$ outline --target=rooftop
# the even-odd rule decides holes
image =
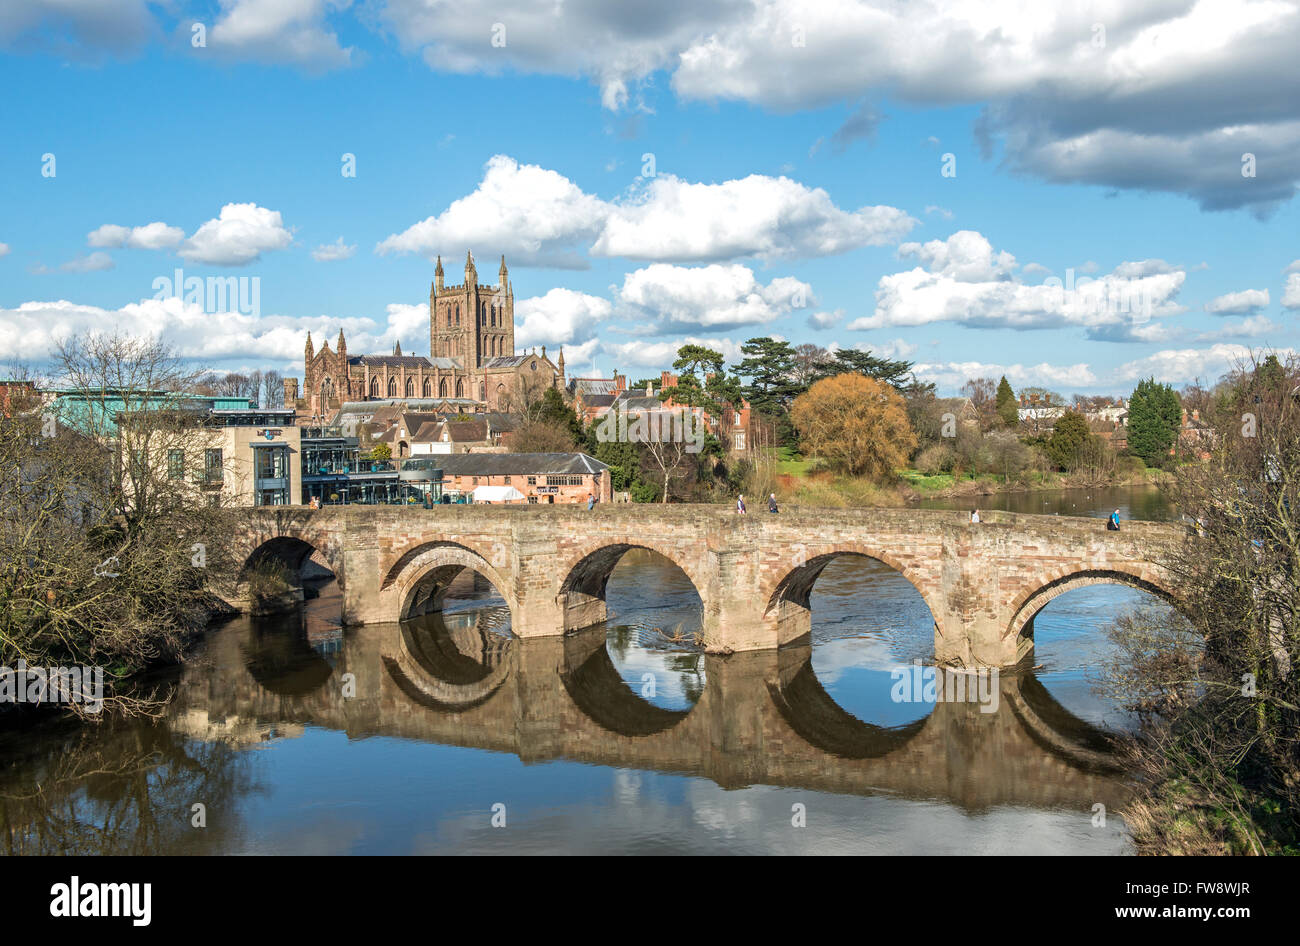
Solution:
[[[530,453],[508,454],[471,453],[438,455],[435,463],[447,475],[480,475],[590,474],[603,473],[608,469],[607,465],[585,454],[577,453]]]

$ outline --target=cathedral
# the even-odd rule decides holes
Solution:
[[[515,412],[540,396],[547,386],[565,390],[565,369],[563,352],[553,364],[544,351],[517,355],[514,348],[514,295],[503,255],[497,285],[480,285],[472,254],[467,254],[464,283],[445,286],[443,265],[439,256],[429,294],[430,355],[403,354],[399,342],[391,355],[349,355],[342,330],[332,352],[327,340],[317,352],[308,333],[304,357],[303,387],[299,393],[296,379],[286,380],[285,407],[297,407],[300,423],[328,423],[347,402],[382,400],[425,401],[419,407],[441,413]]]

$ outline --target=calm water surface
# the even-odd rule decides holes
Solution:
[[[1091,586],[1057,597],[1036,617],[1034,671],[1002,677],[996,713],[972,703],[894,702],[892,672],[932,655],[933,622],[922,599],[902,576],[867,558],[839,558],[825,569],[812,594],[812,642],[763,655],[705,656],[688,641],[700,623],[698,595],[680,570],[652,554],[633,549],[608,581],[609,624],[561,639],[524,641],[510,637],[508,609],[489,587],[450,601],[445,612],[411,622],[341,630],[333,581],[294,615],[237,619],[212,630],[197,659],[156,685],[171,698],[163,719],[82,726],[54,722],[0,734],[0,841],[10,853],[1059,853],[1122,854],[1129,849],[1120,817],[1128,786],[1106,763],[1103,727],[1122,728],[1126,718],[1092,690],[1088,680],[1106,654],[1105,626],[1127,607],[1153,600],[1127,587]],[[1113,491],[1098,494],[1084,514],[1153,509],[1150,498],[1118,502]],[[1105,828],[1092,827],[1092,806],[1100,801],[1111,813]],[[192,827],[194,804],[204,805],[207,827]]]

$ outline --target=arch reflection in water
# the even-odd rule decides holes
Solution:
[[[383,659],[386,672],[407,697],[429,708],[460,712],[476,707],[494,696],[510,676],[513,639],[509,632],[509,610],[502,604],[476,602],[462,610],[433,612],[401,623],[398,630],[400,645],[395,655],[385,655]]]
[[[1162,597],[1138,588],[1120,584],[1104,583],[1074,588],[1054,597],[1035,614],[1021,633],[1031,639],[1032,647],[1022,665],[1033,668],[1034,676],[1051,695],[1072,713],[1096,726],[1119,731],[1132,730],[1138,720],[1114,701],[1098,691],[1098,684],[1106,664],[1120,654],[1107,633],[1118,617],[1143,609],[1177,619],[1175,609]]]
[[[266,691],[287,696],[308,694],[324,685],[334,673],[333,659],[342,649],[341,594],[336,580],[329,579],[303,581],[306,604],[289,614],[255,615],[248,617],[248,633],[242,647],[248,672]]]
[[[819,812],[821,839],[882,851],[953,851],[970,842],[1008,846],[1007,824],[1052,824],[1031,839],[1041,850],[1055,843],[1085,850],[1115,850],[1116,838],[1087,828],[1091,805],[1100,801],[1113,811],[1125,798],[1124,783],[1088,764],[1050,702],[1006,679],[998,713],[986,714],[970,704],[942,704],[905,731],[874,726],[843,711],[811,672],[812,646],[702,658],[708,683],[691,712],[664,710],[641,701],[613,671],[599,634],[498,642],[467,616],[464,626],[448,628],[445,616],[435,623],[359,627],[344,637],[331,680],[309,693],[282,694],[285,684],[256,679],[247,646],[250,629],[244,618],[209,634],[206,660],[188,665],[166,720],[139,725],[167,732],[176,742],[264,748],[237,757],[254,760],[266,795],[230,788],[224,823],[246,825],[249,830],[221,836],[221,851],[294,850],[295,838],[341,838],[371,851],[500,850],[499,834],[466,832],[463,815],[488,793],[511,802],[512,828],[537,850],[595,850],[627,840],[618,825],[635,812],[606,812],[613,770],[632,770],[673,815],[654,825],[653,843],[672,850],[774,849],[782,845],[769,826],[788,825],[790,799],[773,793],[790,788]],[[88,789],[97,758],[117,747],[100,726],[85,743],[57,734],[28,742],[48,758],[85,757],[42,789],[69,802],[40,810],[10,805],[3,814],[27,820],[62,817]],[[214,833],[176,831],[162,838],[116,822],[110,849],[212,850]],[[714,796],[710,787],[671,779],[708,779],[762,818],[730,821],[718,832],[698,823],[695,799]],[[0,801],[36,791],[35,777],[49,767],[0,766]],[[169,797],[159,801],[158,820],[184,823],[185,808]],[[934,837],[935,818],[962,834],[942,843]],[[357,690],[350,698],[336,682],[345,672],[355,675]],[[121,776],[121,793],[144,770],[147,764]],[[111,811],[77,809],[91,820],[112,817]],[[836,802],[832,796],[859,796],[859,803]],[[980,820],[1000,808],[996,821]]]
[[[675,564],[654,551],[636,547],[624,550],[602,585],[608,613],[606,623],[578,633],[577,651],[585,654],[581,664],[576,666],[583,681],[619,679],[637,700],[666,711],[683,714],[698,703],[707,684],[706,662],[699,638],[703,621],[701,597],[688,576]],[[594,634],[599,634],[606,652],[602,657],[587,648]]]
[[[832,700],[854,717],[885,728],[908,727],[929,715],[933,704],[894,701],[898,670],[911,675],[916,660],[928,664],[933,658],[934,618],[922,596],[906,578],[888,564],[860,555],[841,555],[825,565],[809,593],[812,628],[810,638],[812,655],[809,670]]]

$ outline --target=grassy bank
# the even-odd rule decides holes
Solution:
[[[1005,492],[1026,492],[1083,488],[1158,485],[1167,480],[1169,473],[1155,468],[1135,468],[1114,476],[1101,483],[1083,475],[1033,471],[1013,478],[994,474],[952,473],[927,474],[914,469],[899,471],[897,482],[881,484],[867,479],[837,474],[823,468],[818,459],[801,457],[783,448],[775,459],[776,491],[782,501],[801,505],[835,507],[866,506],[897,506],[926,499],[985,496]]]

